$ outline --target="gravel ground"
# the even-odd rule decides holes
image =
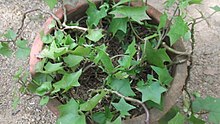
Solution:
[[[220,34],[219,36],[220,28],[220,12],[208,20],[210,27],[204,22],[197,25],[195,35],[196,40],[195,53],[193,57],[193,64],[192,69],[190,74],[190,78],[188,87],[191,92],[198,92],[202,94],[202,96],[210,95],[216,97],[220,97],[220,49]],[[13,93],[16,89],[15,86],[16,86],[15,82],[12,77],[13,73],[20,67],[25,67],[28,69],[28,60],[18,60],[13,57],[8,59],[0,56],[0,110],[0,124],[53,124],[55,121],[55,116],[44,107],[38,105],[40,99],[36,97],[30,99],[30,96],[23,96],[20,104],[17,109],[13,110],[11,106],[13,97]],[[21,21],[22,15],[25,11],[36,8],[49,9],[46,5],[42,4],[42,0],[0,0],[0,34],[4,32],[9,28],[18,29]],[[36,32],[40,31],[40,26],[44,21],[41,16],[41,14],[37,12],[38,13],[29,14],[29,18],[25,21],[29,24],[25,29],[22,37],[26,39],[31,43],[34,39]],[[194,17],[198,17],[199,15],[197,9],[201,10],[206,15],[210,14],[212,10],[208,8],[215,5],[220,5],[220,0],[204,0],[203,4],[198,6],[192,6],[189,10],[189,14]],[[164,0],[149,0],[149,3],[160,9]],[[186,42],[186,47],[189,47]]]
[[[19,105],[15,111],[12,107],[13,92],[17,90],[15,87],[17,83],[13,80],[12,76],[16,70],[20,67],[24,67],[28,69],[28,60],[19,60],[14,58],[16,57],[6,58],[0,56],[0,99],[0,124],[51,124],[55,123],[55,116],[45,107],[39,106],[39,97],[30,98],[30,96],[23,96]],[[22,16],[25,11],[36,8],[48,9],[47,5],[41,4],[44,3],[40,0],[30,0],[0,0],[0,33],[4,32],[9,28],[16,30],[18,29],[21,23]],[[36,13],[29,14],[25,22],[26,24],[28,23],[30,24],[26,27],[22,36],[24,38],[31,42],[32,42],[36,34],[40,30],[40,26],[43,24],[44,20],[39,12],[34,12]]]

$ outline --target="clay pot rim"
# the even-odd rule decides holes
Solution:
[[[176,66],[174,74],[174,78],[172,82],[171,86],[168,91],[167,93],[166,91],[164,98],[165,105],[164,111],[160,111],[156,109],[151,109],[150,112],[150,122],[153,123],[157,123],[158,120],[169,111],[171,107],[176,103],[175,101],[177,100],[181,93],[183,86],[184,86],[187,75],[187,63],[183,63]],[[29,65],[30,63],[30,71],[33,77],[34,73],[35,75],[34,69],[35,64],[40,61],[36,56],[36,54],[39,54],[43,47],[43,42],[41,41],[40,34],[38,33],[34,41],[31,49],[30,60]],[[151,17],[158,23],[161,15],[161,13],[150,5],[147,5],[148,7],[147,14]],[[59,115],[57,108],[57,106],[61,104],[55,99],[52,100],[51,99],[47,105],[47,106],[55,115]],[[123,123],[128,124],[136,123],[141,120],[145,120],[145,114],[140,115],[134,118],[123,121]],[[85,5],[89,5],[86,3],[81,2],[83,3],[78,3],[75,8],[71,7],[71,5],[66,5],[68,14],[74,13],[76,10]],[[52,29],[48,29],[49,24],[52,22],[53,18],[51,17],[47,19],[48,20],[44,23],[43,28],[44,34],[48,34],[52,32]],[[185,51],[184,44],[183,46],[182,40],[181,40],[176,43],[173,47],[183,51]],[[55,15],[60,19],[64,18],[63,17],[63,12],[62,8],[60,8],[56,11]],[[93,0],[96,4],[100,2],[102,0]],[[139,3],[135,3],[131,5],[137,6],[135,5],[141,4]],[[140,122],[138,123],[142,123],[144,122]],[[178,90],[175,89],[180,89]]]

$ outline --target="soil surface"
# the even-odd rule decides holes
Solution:
[[[194,51],[192,68],[190,74],[190,78],[188,84],[188,88],[191,93],[196,92],[201,93],[203,97],[209,95],[216,97],[220,97],[220,41],[220,13],[217,13],[212,17],[208,19],[209,25],[204,21],[196,25],[196,29],[195,36],[196,42]],[[37,97],[23,96],[17,108],[15,109],[12,108],[12,102],[16,89],[17,84],[13,79],[12,75],[20,67],[24,67],[28,70],[28,60],[17,60],[14,56],[8,59],[4,57],[0,56],[0,111],[0,124],[51,124],[55,123],[56,117],[45,107],[39,106],[39,98]],[[22,15],[25,11],[32,9],[39,8],[46,10],[49,10],[42,0],[0,0],[0,35],[4,32],[9,28],[16,30],[18,29],[21,23]],[[39,12],[34,12],[36,13],[29,14],[25,24],[28,24],[24,31],[22,37],[26,39],[31,43],[33,40],[37,32],[39,32],[41,26],[45,20],[46,17]],[[204,15],[208,15],[213,12],[209,7],[216,5],[220,5],[220,0],[203,0],[203,4],[190,7],[188,13],[193,17],[199,17],[199,13],[197,9],[202,11]],[[153,5],[157,8],[161,10],[162,6],[164,0],[148,0],[149,3]],[[185,44],[190,52],[190,44],[186,42]]]

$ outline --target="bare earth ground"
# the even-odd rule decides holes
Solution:
[[[188,87],[191,92],[195,92],[196,91],[202,94],[202,96],[210,95],[216,97],[220,97],[220,33],[220,12],[208,20],[210,27],[204,22],[197,25],[195,34],[196,42],[193,59],[193,64],[192,69],[190,74],[190,78]],[[55,123],[55,116],[44,107],[38,106],[39,98],[36,97],[31,99],[27,96],[22,97],[21,102],[17,109],[13,110],[11,105],[12,103],[14,86],[16,85],[12,77],[13,73],[20,67],[25,67],[28,69],[28,60],[18,60],[14,58],[7,59],[1,56],[0,57],[0,124],[51,124]],[[36,8],[49,9],[46,5],[42,4],[42,0],[0,0],[0,34],[10,28],[17,30],[20,25],[22,15],[25,11]],[[32,20],[26,28],[22,36],[32,42],[36,33],[40,30],[40,25],[42,25],[44,20],[41,17],[40,13],[36,12],[38,13],[29,14],[29,19],[25,22],[27,23]],[[189,14],[194,17],[199,17],[198,11],[196,11],[196,8],[202,11],[206,15],[210,14],[212,11],[209,7],[216,5],[220,5],[220,0],[204,0],[202,5],[196,6],[192,6],[189,10]],[[149,2],[157,8],[160,9],[164,0],[149,0]],[[185,47],[189,48],[189,44],[187,42]]]

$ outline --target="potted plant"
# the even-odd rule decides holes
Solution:
[[[26,83],[21,91],[25,93],[30,92],[41,97],[40,105],[47,104],[48,108],[59,117],[56,123],[71,123],[69,124],[82,123],[117,124],[124,123],[128,124],[139,123],[157,123],[171,108],[175,103],[182,91],[187,75],[187,66],[186,61],[190,54],[186,52],[181,37],[189,37],[190,33],[187,23],[183,19],[183,5],[188,4],[199,3],[193,0],[180,3],[169,21],[166,13],[162,14],[144,1],[116,0],[111,1],[107,0],[100,0],[86,1],[82,0],[74,4],[70,2],[64,5],[54,14],[48,12],[51,16],[45,23],[42,30],[36,37],[31,48],[30,61],[30,71],[32,75],[32,79],[27,86]],[[7,36],[13,40],[17,40],[18,37],[9,32]],[[171,6],[176,2],[168,0],[165,4],[167,8]],[[0,44],[0,54],[2,49],[5,51],[7,44]],[[19,48],[24,49],[23,41],[17,42]]]
[[[165,50],[173,49],[169,47],[163,48],[164,45],[169,42],[165,40],[166,35],[161,34],[163,30],[165,31],[167,19],[166,15],[163,15],[164,20],[160,21],[162,14],[151,6],[140,2],[104,2],[100,0],[94,1],[81,1],[74,7],[67,5],[59,9],[55,14],[59,19],[56,27],[51,28],[52,22],[52,17],[47,20],[43,28],[44,35],[38,34],[33,44],[30,58],[31,72],[33,76],[34,85],[37,85],[35,92],[42,97],[42,102],[46,102],[53,97],[53,101],[49,101],[48,106],[56,115],[61,115],[57,122],[62,122],[72,115],[72,118],[77,117],[72,123],[78,123],[87,121],[89,123],[95,123],[117,122],[121,121],[121,117],[126,118],[125,123],[131,123],[135,122],[142,123],[149,123],[149,118],[152,123],[157,121],[172,107],[180,93],[185,81],[187,75],[186,64],[185,62],[174,67],[171,63],[171,59],[180,59]],[[161,102],[161,95],[166,91],[163,102],[165,105],[163,111],[155,109],[148,110],[146,106],[160,106]],[[181,40],[174,44],[179,38],[170,43],[175,48],[181,51],[185,51]],[[74,112],[64,110],[71,106],[75,108]],[[125,115],[131,115],[127,112],[133,109],[131,119]],[[60,107],[60,113],[57,109],[57,104],[65,104]],[[174,78],[171,77],[168,69],[170,69]],[[64,18],[63,24],[59,21]],[[147,93],[152,91],[152,95]],[[188,29],[186,25],[186,29],[185,34]],[[155,40],[161,40],[159,43]]]

